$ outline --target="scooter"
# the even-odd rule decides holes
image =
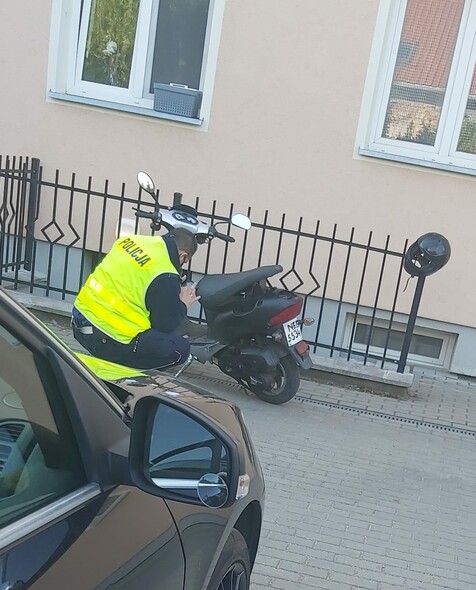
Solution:
[[[204,363],[209,362],[218,366],[222,372],[231,377],[262,400],[274,404],[281,404],[293,398],[300,385],[300,368],[309,369],[312,365],[308,345],[302,338],[301,323],[311,324],[313,319],[299,320],[303,304],[302,298],[289,291],[269,286],[266,280],[283,271],[281,265],[269,265],[241,272],[225,274],[206,275],[196,284],[196,291],[206,319],[206,333],[194,338],[197,328],[204,327],[188,320],[182,334],[189,332],[191,351],[190,357],[177,373],[177,377],[195,360]],[[235,241],[232,236],[219,232],[215,225],[209,225],[200,220],[196,209],[181,203],[181,194],[175,193],[173,206],[165,209],[159,205],[156,188],[152,179],[145,172],[139,172],[138,182],[142,189],[152,196],[155,202],[154,211],[135,210],[136,217],[151,219],[151,229],[157,232],[162,226],[170,230],[180,227],[187,229],[194,234],[199,244],[205,244],[216,238],[229,242]],[[244,214],[234,214],[230,220],[231,224],[246,230],[251,229],[251,221]]]

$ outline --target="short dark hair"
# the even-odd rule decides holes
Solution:
[[[184,252],[188,255],[189,259],[194,255],[197,249],[197,242],[195,236],[189,230],[182,228],[177,228],[172,230],[167,234],[170,238],[174,240],[178,250],[182,250]]]

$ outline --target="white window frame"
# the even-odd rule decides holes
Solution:
[[[81,3],[76,0],[54,0],[52,6],[47,95],[50,99],[58,99],[144,115],[202,126],[205,130],[208,126],[223,18],[225,0],[210,0],[209,15],[206,34],[199,90],[203,93],[199,119],[195,119],[153,111],[154,97],[147,90],[148,85],[147,78],[150,74],[152,57],[149,45],[153,24],[157,19],[159,0],[141,0],[140,5],[129,88],[119,88],[81,80],[84,50],[88,27],[86,22],[80,31],[81,13]],[[84,0],[86,14],[91,4],[91,0]]]
[[[82,26],[78,38],[78,48],[75,58],[75,64],[70,64],[69,73],[69,83],[67,93],[82,95],[101,100],[108,100],[119,103],[130,104],[152,108],[154,99],[142,97],[143,80],[146,72],[146,65],[141,68],[141,64],[146,64],[150,32],[151,32],[152,0],[141,0],[138,13],[138,19],[131,68],[129,87],[123,88],[90,82],[82,80],[82,73],[89,26],[89,21]],[[84,6],[83,13],[89,15],[93,0],[84,0]]]
[[[365,86],[356,144],[356,155],[375,157],[476,175],[476,155],[458,152],[457,147],[460,132],[476,62],[476,0],[466,0],[464,7],[453,60],[441,113],[435,145],[431,146],[390,139],[382,137],[383,123],[385,117],[396,59],[408,0],[381,0],[378,15]]]
[[[414,330],[414,335],[419,335],[443,340],[439,358],[429,357],[412,353],[408,354],[407,364],[412,364],[426,366],[434,366],[446,369],[449,369],[453,353],[456,343],[456,334],[428,328],[416,326]],[[358,315],[355,321],[355,314],[347,314],[344,337],[348,347],[352,346],[352,350],[360,352],[365,352],[367,348],[365,344],[354,342],[351,343],[351,337],[355,338],[355,334],[353,334],[354,320],[356,324],[372,325],[372,317],[364,315]],[[406,324],[398,321],[393,321],[390,329],[404,333],[406,329]],[[387,349],[386,354],[386,358],[398,361],[400,357],[400,352],[392,349]],[[373,325],[380,328],[388,329],[389,325],[389,321],[382,319],[374,318]],[[383,347],[369,346],[369,354],[382,355],[384,351]],[[374,362],[370,358],[367,363]],[[375,361],[377,365],[381,361]]]

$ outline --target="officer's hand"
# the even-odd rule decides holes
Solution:
[[[181,291],[179,297],[182,302],[187,306],[187,309],[195,302],[200,298],[196,293],[196,285],[193,283],[181,287]]]

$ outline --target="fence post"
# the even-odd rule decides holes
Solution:
[[[31,162],[30,179],[30,186],[28,200],[28,209],[27,222],[25,227],[26,231],[24,269],[30,271],[32,266],[32,262],[34,245],[35,240],[34,233],[39,187],[40,159],[36,158],[32,158]]]
[[[421,298],[426,277],[424,276],[419,276],[417,282],[411,309],[408,321],[397,369],[397,373],[403,373],[405,369],[407,359],[413,334],[418,311]]]

